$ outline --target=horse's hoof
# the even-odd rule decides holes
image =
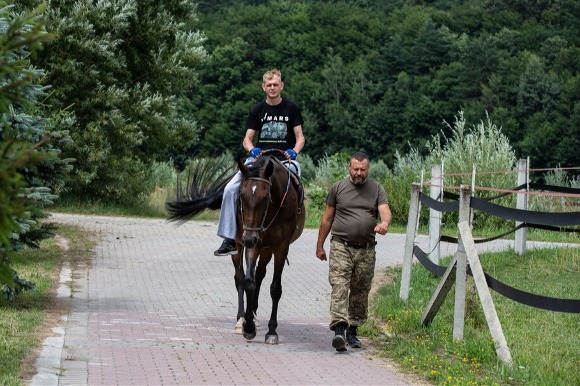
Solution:
[[[244,318],[243,321],[243,327],[242,331],[243,335],[246,340],[251,340],[255,338],[256,334],[256,328],[249,332],[245,330],[246,323]]]
[[[265,339],[265,343],[268,344],[278,344],[279,340],[279,339],[278,335],[266,335]]]
[[[237,322],[234,328],[234,333],[237,334],[242,334],[243,325],[244,319],[242,318],[240,318]]]
[[[256,335],[256,331],[254,330],[253,332],[249,333],[248,333],[245,331],[243,331],[243,335],[246,340],[252,340],[254,339]]]

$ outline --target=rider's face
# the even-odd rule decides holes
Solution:
[[[281,92],[284,88],[284,84],[278,76],[273,76],[266,80],[262,85],[263,90],[266,92],[267,97],[271,99],[275,99],[279,97]]]

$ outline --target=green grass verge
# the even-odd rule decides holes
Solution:
[[[41,243],[41,248],[37,250],[26,250],[19,254],[18,262],[13,265],[21,278],[33,282],[36,287],[36,291],[27,291],[20,294],[15,302],[7,305],[0,306],[0,385],[18,385],[25,384],[34,374],[34,352],[41,347],[45,332],[57,323],[59,318],[65,313],[64,304],[58,302],[55,296],[59,283],[59,275],[63,261],[67,260],[73,266],[81,261],[89,261],[92,245],[87,236],[80,231],[72,227],[59,227],[57,233],[71,240],[68,251],[64,253],[57,245],[54,239],[46,240]]]
[[[580,383],[580,346],[577,341],[580,328],[580,315],[547,311],[519,304],[491,291],[493,299],[514,363],[511,369],[505,366],[497,357],[491,336],[476,292],[470,279],[463,342],[453,341],[453,322],[454,290],[450,291],[441,308],[430,326],[426,327],[420,325],[422,314],[440,280],[432,275],[418,263],[412,270],[410,297],[406,305],[399,300],[401,267],[389,268],[386,273],[393,283],[378,289],[372,307],[372,319],[365,326],[364,333],[373,339],[381,354],[398,362],[404,370],[422,375],[430,382],[440,385],[571,385]],[[484,270],[497,279],[516,288],[537,294],[557,298],[580,299],[580,287],[577,282],[580,271],[580,247],[552,249],[531,250],[521,257],[511,251],[483,254],[481,259]]]

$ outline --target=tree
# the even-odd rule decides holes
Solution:
[[[70,109],[76,117],[76,124],[70,133],[76,144],[67,154],[77,159],[75,172],[67,184],[67,194],[86,199],[114,202],[133,202],[149,192],[153,184],[147,171],[152,162],[160,160],[166,161],[180,154],[197,142],[198,131],[187,93],[195,93],[197,77],[196,69],[207,56],[203,46],[204,36],[193,29],[196,19],[194,3],[187,0],[160,1],[148,0],[103,1],[95,2],[90,0],[72,1],[48,1],[47,28],[58,34],[58,39],[48,43],[45,50],[37,56],[36,62],[47,70],[47,81],[52,84],[55,109]]]
[[[52,225],[40,222],[46,215],[42,208],[50,204],[63,185],[63,178],[70,169],[71,159],[60,159],[61,151],[70,141],[67,131],[63,129],[70,120],[65,113],[49,118],[43,116],[41,101],[46,97],[48,87],[39,83],[44,74],[42,70],[32,67],[30,63],[30,53],[40,48],[40,43],[49,40],[52,36],[45,32],[39,18],[42,6],[28,14],[14,12],[13,8],[0,1],[0,111],[2,119],[0,130],[0,289],[2,293],[0,299],[12,301],[21,290],[34,287],[31,282],[21,279],[11,266],[16,251],[29,247],[39,247],[39,241],[52,235]]]

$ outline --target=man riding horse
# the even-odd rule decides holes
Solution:
[[[304,122],[298,107],[293,101],[281,98],[281,93],[284,88],[281,71],[273,69],[263,75],[262,88],[266,95],[266,99],[256,104],[251,109],[247,121],[247,129],[242,145],[251,154],[245,163],[249,165],[266,150],[278,149],[282,151],[270,153],[282,161],[289,163],[288,167],[294,171],[299,177],[300,173],[300,165],[295,160],[297,155],[302,149],[305,143],[302,127]],[[236,223],[236,214],[240,183],[243,175],[239,172],[229,181],[224,190],[218,226],[217,235],[223,238],[223,243],[213,254],[217,256],[233,255],[237,253],[237,249],[235,239],[237,230]],[[253,142],[256,132],[258,132],[258,140],[255,146]]]

